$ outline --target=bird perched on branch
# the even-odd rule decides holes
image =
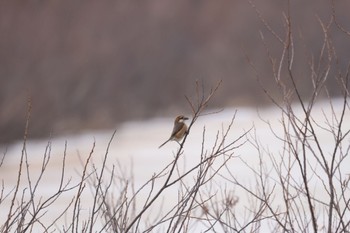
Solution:
[[[180,115],[175,118],[173,130],[171,134],[170,138],[161,145],[158,147],[160,148],[166,144],[167,142],[171,141],[175,141],[179,142],[185,135],[187,132],[187,125],[183,122],[186,120],[188,120],[188,118],[182,115]]]

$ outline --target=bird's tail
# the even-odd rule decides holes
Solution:
[[[171,138],[169,138],[169,139],[159,146],[159,148],[160,148],[165,145],[165,144],[171,140]]]

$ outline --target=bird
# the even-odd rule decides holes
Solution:
[[[173,130],[169,139],[159,146],[159,148],[160,148],[170,141],[175,141],[179,142],[185,135],[187,132],[187,126],[184,122],[184,121],[190,119],[182,115],[180,115],[176,117],[174,121],[174,125]]]

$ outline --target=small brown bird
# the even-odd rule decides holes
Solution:
[[[186,120],[188,120],[188,118],[182,115],[180,115],[175,118],[173,130],[171,134],[170,138],[161,145],[158,147],[160,148],[168,142],[173,140],[178,142],[179,141],[184,137],[187,132],[187,125],[183,122]]]

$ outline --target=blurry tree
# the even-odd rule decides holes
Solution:
[[[274,86],[269,78],[272,74],[267,57],[263,55],[268,45],[271,53],[278,53],[281,48],[275,37],[265,33],[261,22],[247,0],[196,1],[144,1],[140,2],[124,1],[14,1],[6,0],[0,2],[0,143],[18,138],[22,136],[25,112],[26,98],[32,98],[33,108],[30,136],[47,136],[51,133],[55,134],[70,130],[108,127],[127,119],[136,119],[158,115],[172,115],[185,110],[183,104],[185,94],[190,94],[195,79],[203,80],[207,86],[212,86],[220,79],[225,83],[213,106],[260,104],[266,101],[245,58],[249,57],[263,74],[265,85]],[[318,35],[322,30],[318,23],[317,17],[324,19],[332,17],[330,0],[316,0],[306,1],[299,0],[291,2],[293,23],[293,29],[299,36],[295,43],[301,43],[317,57],[322,40]],[[287,3],[267,0],[256,2],[262,16],[279,33],[283,34],[283,16]],[[332,34],[334,45],[339,49],[338,58],[339,66],[346,67],[348,54],[349,42],[339,30],[334,30]],[[298,50],[295,55],[297,71],[296,82],[303,83],[305,78],[303,74],[310,72],[307,57]],[[345,27],[350,28],[348,12],[350,5],[349,1],[337,1],[336,8],[338,20]],[[330,94],[339,95],[333,81],[329,81]],[[300,91],[307,96],[310,87],[306,83]],[[266,37],[263,44],[260,37],[263,33]]]

